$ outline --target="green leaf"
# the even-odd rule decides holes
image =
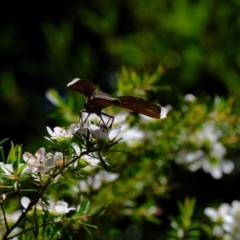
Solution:
[[[81,204],[79,209],[78,210],[73,216],[75,219],[75,217],[79,217],[87,213],[88,210],[90,206],[90,201],[88,200],[86,201],[82,204]]]

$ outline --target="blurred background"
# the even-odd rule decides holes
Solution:
[[[62,99],[67,100],[70,93],[66,88],[67,83],[76,77],[90,80],[97,84],[103,91],[116,96],[121,79],[118,74],[126,69],[132,70],[141,75],[159,72],[159,76],[154,83],[154,91],[148,91],[146,96],[152,101],[161,103],[163,106],[169,104],[176,110],[181,109],[180,99],[187,93],[193,94],[199,99],[207,99],[204,105],[209,106],[213,103],[216,96],[226,99],[235,98],[234,103],[223,105],[218,109],[220,113],[230,106],[236,105],[240,97],[240,37],[239,33],[240,25],[240,0],[229,1],[187,0],[170,1],[166,0],[137,0],[133,1],[121,0],[112,1],[104,0],[91,1],[39,2],[32,2],[25,5],[20,2],[13,3],[5,2],[2,8],[0,35],[0,105],[0,138],[9,138],[18,144],[24,144],[24,148],[34,152],[44,143],[43,136],[47,135],[46,124],[50,127],[63,124],[64,120],[52,117],[56,107],[44,96],[47,90],[53,88],[59,92]],[[181,179],[185,184],[189,182],[189,175],[198,182],[199,177],[206,183],[211,182],[213,187],[223,198],[222,185],[215,186],[212,179],[209,175],[204,179],[200,172],[195,175],[181,174],[182,170],[173,165],[173,173],[176,169],[175,181]],[[234,187],[228,196],[228,200],[238,198],[240,192],[234,188],[238,182],[239,176],[234,174]],[[185,196],[189,194],[195,196],[196,191],[189,187],[194,191],[187,194],[176,191],[171,199]],[[126,229],[131,225],[133,231],[136,226],[118,219],[120,228]],[[205,187],[201,185],[202,189],[198,185],[200,204],[204,194]],[[147,233],[151,232],[152,225],[145,222]],[[178,122],[184,115],[184,110],[182,114],[174,119]],[[227,179],[224,183],[226,188],[231,180]],[[191,115],[192,119],[199,115],[197,110],[195,115]],[[81,105],[84,100],[80,95],[76,96],[81,100]],[[192,125],[185,121],[185,127]],[[235,149],[235,159],[239,156]],[[239,147],[237,139],[234,143]],[[206,198],[201,204],[206,204]],[[80,109],[76,108],[76,115]],[[169,198],[165,196],[163,202]],[[141,202],[145,199],[137,199]],[[233,130],[232,136],[236,135]],[[220,118],[216,120],[222,122]]]
[[[183,0],[177,1],[137,0],[133,2],[127,1],[104,1],[84,1],[78,2],[72,1],[63,3],[53,2],[47,5],[43,2],[33,3],[27,6],[17,3],[13,6],[9,3],[4,3],[1,16],[0,56],[1,60],[0,70],[1,126],[1,137],[9,137],[16,142],[27,144],[34,141],[39,141],[39,137],[46,131],[45,126],[49,121],[47,114],[52,111],[52,107],[45,97],[46,89],[55,88],[59,90],[64,98],[67,93],[66,84],[75,77],[86,78],[99,85],[101,89],[110,93],[116,89],[117,74],[122,66],[133,68],[139,73],[154,71],[160,65],[164,69],[158,86],[165,85],[171,86],[171,91],[154,97],[159,99],[160,103],[177,105],[176,93],[180,94],[191,93],[199,95],[208,94],[212,96],[217,94],[228,96],[234,93],[239,97],[239,73],[240,59],[239,36],[240,21],[239,14],[240,2],[237,0],[225,2],[211,1],[191,1]]]

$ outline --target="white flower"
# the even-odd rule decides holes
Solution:
[[[88,155],[85,155],[80,158],[85,161],[87,163],[93,167],[96,166],[98,166],[100,162],[100,160],[94,157],[92,157]]]
[[[118,173],[114,173],[106,172],[105,170],[101,170],[93,176],[88,178],[89,179],[79,181],[79,186],[82,191],[87,191],[89,188],[90,187],[95,190],[99,190],[103,183],[107,183],[115,181],[119,176],[119,174]]]
[[[233,162],[229,161],[215,159],[215,161],[211,161],[210,159],[204,158],[203,157],[202,166],[203,170],[208,173],[210,173],[212,177],[216,179],[220,179],[222,177],[223,173],[228,174],[232,172],[234,168],[234,166]]]
[[[225,147],[224,146],[221,142],[214,142],[212,145],[212,150],[211,148],[210,154],[212,157],[219,158],[223,158],[225,156],[226,152],[227,152]]]
[[[222,225],[222,229],[223,228],[225,232],[231,233],[234,229],[236,224],[236,220],[230,213],[226,215],[224,221]]]
[[[127,130],[124,134],[123,139],[129,146],[133,146],[138,143],[141,143],[142,141],[145,137],[146,133],[138,128],[139,127],[134,127],[132,128]]]
[[[30,199],[27,197],[22,197],[21,200],[21,204],[26,210],[30,202]]]
[[[99,123],[95,125],[93,124],[89,126],[91,127],[81,127],[76,130],[76,133],[83,134],[86,136],[88,135],[88,131],[94,139],[105,140],[112,140],[118,136],[121,131],[121,127],[113,128],[106,128],[103,124],[99,124]]]
[[[30,172],[28,167],[23,168],[23,170],[22,167],[23,165],[21,162],[18,166],[18,168],[21,168],[21,172],[20,173],[17,169],[16,171],[18,174],[15,173],[13,167],[13,165],[11,164],[5,164],[1,162],[0,163],[0,168],[1,168],[3,172],[2,171],[3,176],[7,177],[8,178],[14,179],[19,178],[17,177],[21,174],[28,173],[32,173]]]
[[[224,222],[230,211],[230,205],[225,203],[224,203],[219,206],[218,210],[209,207],[204,210],[205,215],[206,215],[214,222]]]
[[[190,163],[195,161],[201,158],[204,154],[205,153],[201,150],[196,150],[198,151],[187,153],[189,154],[186,154],[185,158],[187,163]]]
[[[118,125],[125,123],[127,118],[129,115],[129,113],[127,112],[121,112],[123,111],[120,112],[114,116],[114,123]]]
[[[48,211],[53,213],[54,214],[61,214],[59,215],[65,214],[72,210],[74,210],[77,208],[73,207],[68,208],[68,203],[63,201],[59,201],[55,202],[52,200],[48,200],[49,206],[48,204],[47,209]]]
[[[80,148],[77,143],[72,143],[72,148],[74,149],[76,156],[80,156],[81,152]],[[75,158],[75,155],[74,156]]]
[[[192,102],[196,101],[196,97],[192,94],[187,94],[184,96],[184,100],[187,102]]]
[[[222,172],[226,174],[230,174],[234,169],[234,163],[232,161],[224,160],[221,165]]]
[[[55,152],[54,154],[52,153],[47,153],[46,156],[46,160],[44,164],[45,168],[52,168],[56,166],[56,165],[61,166],[63,165],[63,154],[60,152]]]
[[[204,152],[202,150],[198,150],[194,152],[189,152],[189,153],[185,151],[181,151],[177,156],[176,158],[176,162],[179,164],[187,164],[190,171],[196,171],[202,167],[202,161],[199,160],[204,156]]]
[[[220,205],[218,209],[208,208],[205,209],[204,212],[215,224],[213,228],[213,235],[218,237],[222,239],[240,239],[239,227],[240,223],[239,212],[240,214],[240,202],[236,200],[234,200],[231,205],[224,203]]]
[[[211,174],[212,177],[216,179],[220,179],[224,174],[228,174],[232,172],[234,168],[233,162],[228,160],[224,158],[227,152],[225,146],[218,140],[222,135],[222,131],[212,122],[208,122],[203,125],[202,130],[194,134],[189,136],[183,133],[181,141],[188,141],[194,145],[199,149],[190,153],[186,150],[181,150],[178,154],[176,158],[176,162],[180,164],[187,164],[190,171],[195,171],[201,168],[207,173]],[[201,149],[206,149],[205,152]]]
[[[2,162],[0,162],[0,168],[1,168],[3,172],[2,173],[3,175],[8,177],[11,178],[15,178],[14,175],[13,165],[11,164],[6,164]]]
[[[213,228],[212,233],[213,231],[213,236],[219,237],[220,238],[223,234],[224,232],[221,226],[217,225],[216,224]]]
[[[87,192],[89,188],[89,186],[88,179],[86,180],[80,180],[79,183],[79,187],[81,192]]]
[[[223,154],[225,154],[225,148],[219,143],[220,144],[217,143],[213,144],[213,148],[208,155],[202,150],[198,150],[194,152],[180,151],[176,157],[176,162],[179,164],[186,164],[188,167],[190,171],[195,171],[201,168],[207,173],[211,174],[212,177],[216,179],[220,179],[223,175],[223,174],[227,174],[231,173],[234,169],[234,165],[232,161],[227,160],[223,158]]]
[[[107,128],[104,126],[100,124],[96,124],[98,125],[92,125],[89,127],[89,131],[93,138],[101,140],[111,140],[117,137],[121,131],[121,127],[116,128],[112,129],[111,128]]]
[[[29,152],[25,152],[23,155],[23,160],[29,165],[27,166],[33,170],[33,172],[39,171],[43,171],[44,169],[45,155],[46,153],[45,148],[40,148],[35,154],[35,156],[34,156],[30,153]]]
[[[99,175],[101,180],[104,182],[112,182],[116,180],[119,176],[119,175],[118,173],[114,173],[108,172],[104,170],[101,170],[96,174]]]
[[[240,220],[240,201],[236,200],[235,199],[232,203],[231,214],[233,215]]]
[[[81,135],[85,135],[87,138],[89,131],[88,127],[85,127],[81,126],[83,127],[76,128],[75,132]]]
[[[53,129],[53,132],[48,126],[46,127],[48,132],[51,137],[51,139],[56,139],[58,141],[64,141],[68,140],[72,138],[74,133],[74,128],[75,130],[74,126],[71,125],[69,128],[65,129],[66,128],[56,127]]]
[[[98,123],[98,124],[95,125],[95,124],[90,125],[90,127],[84,127],[82,126],[75,129],[75,132],[79,134],[84,134],[82,135],[88,136],[88,133],[90,133],[91,137],[96,138],[94,139],[105,140],[112,140],[118,136],[121,131],[121,127],[117,127],[112,129],[113,128],[106,128],[106,126]]]
[[[58,152],[54,153],[56,154],[51,153],[47,153],[46,155],[46,151],[45,148],[41,148],[35,153],[34,157],[31,153],[27,152],[26,151],[23,155],[23,160],[27,163],[29,168],[33,170],[32,171],[33,173],[38,172],[44,172],[51,168],[55,167],[57,165],[61,165],[63,161],[63,158],[62,153]]]
[[[94,167],[94,166],[98,166],[100,162],[100,160],[99,159],[92,156],[86,155],[86,154],[82,156],[81,157],[81,159],[90,165]],[[73,143],[72,146],[75,152],[75,153],[74,157],[82,155],[81,154],[81,152],[80,147],[75,143]]]
[[[210,141],[208,142],[213,143],[217,141],[222,135],[222,131],[216,127],[217,126],[213,123],[205,123],[202,130],[198,132],[197,131],[196,137],[198,142],[203,143],[206,141]]]
[[[181,152],[179,156],[177,157],[176,161],[179,163],[185,162],[188,163],[192,163],[200,159],[204,154],[205,153],[201,150],[198,150],[194,152],[188,152],[190,153],[185,152]]]
[[[101,140],[105,140],[108,139],[109,131],[109,130],[105,128],[101,128],[100,126],[95,125],[91,125],[89,129],[89,131],[91,134],[93,138]]]

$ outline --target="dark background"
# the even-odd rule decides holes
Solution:
[[[160,93],[152,93],[151,99],[164,105],[171,104],[176,110],[179,106],[178,99],[186,93],[193,93],[199,98],[207,97],[211,99],[218,95],[225,98],[235,97],[238,102],[240,94],[240,83],[239,79],[240,63],[240,37],[239,33],[240,25],[240,2],[236,0],[230,1],[209,1],[177,0],[179,1],[157,0],[116,1],[98,0],[96,1],[34,2],[26,4],[22,2],[10,2],[2,4],[0,18],[0,135],[0,139],[9,138],[16,144],[23,144],[28,151],[35,152],[44,142],[43,136],[47,135],[46,126],[54,126],[59,125],[58,119],[49,117],[56,108],[46,99],[45,94],[48,89],[53,88],[59,91],[63,99],[67,99],[69,92],[66,88],[67,83],[76,77],[88,79],[99,85],[102,90],[111,93],[117,90],[118,73],[123,66],[134,69],[138,74],[150,73],[160,68],[162,72],[156,87],[169,86],[170,90]],[[177,212],[175,203],[177,199],[183,199],[186,195],[197,197],[201,207],[206,206],[213,199],[222,199],[218,202],[229,201],[238,198],[239,194],[237,188],[239,180],[237,173],[228,179],[218,182],[201,172],[195,175],[191,173],[182,174],[182,168],[173,165],[176,175],[170,180],[178,182],[182,187],[173,191],[171,200],[165,199],[159,201],[165,209],[173,214]],[[124,219],[117,220],[118,227],[126,230],[132,224]],[[152,226],[148,223],[144,223],[150,235]],[[212,195],[206,195],[206,191],[210,191]],[[157,227],[153,227],[153,232],[157,231]]]

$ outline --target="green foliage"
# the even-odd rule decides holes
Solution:
[[[89,173],[84,167],[91,165],[89,157],[85,165],[80,163],[80,159],[85,159],[86,155],[92,158],[99,158],[104,167],[108,167],[105,162],[99,151],[105,151],[113,146],[117,144],[118,140],[113,140],[108,143],[99,145],[97,141],[92,139],[90,134],[84,135],[80,133],[74,133],[75,137],[62,133],[56,138],[49,139],[52,146],[50,147],[53,151],[46,154],[45,148],[41,148],[33,155],[27,152],[22,155],[22,147],[11,143],[10,151],[7,158],[2,154],[5,161],[0,163],[1,181],[0,193],[1,199],[0,204],[1,210],[2,228],[0,232],[2,239],[11,239],[18,236],[24,239],[39,239],[43,237],[47,239],[56,239],[67,234],[72,237],[82,228],[89,232],[89,228],[96,228],[95,226],[87,222],[89,217],[99,215],[105,207],[105,203],[90,212],[90,201],[81,199],[80,203],[76,200],[80,198],[77,192],[73,193],[70,189],[72,183],[86,178]],[[63,201],[56,201],[56,197],[60,198],[64,196],[71,197],[73,202],[78,205],[77,212],[70,217],[62,216],[75,208],[68,208],[68,204]],[[60,189],[64,186],[68,186],[70,191],[64,189]],[[58,134],[56,128],[54,133]],[[72,180],[70,185],[68,180]],[[74,124],[74,128],[78,126]],[[70,233],[72,228],[73,233]]]
[[[213,100],[208,97],[200,99],[179,97],[179,109],[171,109],[166,119],[152,120],[124,113],[122,109],[113,108],[106,110],[115,116],[115,124],[121,124],[123,128],[122,141],[89,141],[89,136],[77,137],[82,146],[86,146],[81,151],[85,149],[97,151],[95,156],[102,162],[102,167],[109,171],[104,173],[98,168],[89,172],[82,171],[72,175],[66,172],[63,177],[69,181],[62,183],[64,187],[50,194],[61,196],[69,196],[73,194],[70,186],[77,183],[74,176],[80,176],[80,189],[76,192],[91,200],[90,213],[88,211],[89,223],[79,221],[83,228],[94,225],[98,227],[93,235],[83,235],[88,239],[95,239],[95,232],[103,238],[110,238],[119,234],[124,234],[124,228],[118,226],[124,222],[128,222],[125,228],[131,227],[131,224],[143,227],[143,234],[150,234],[145,226],[147,222],[159,227],[153,235],[155,239],[161,236],[166,236],[170,239],[198,239],[205,236],[208,231],[201,222],[203,211],[202,207],[196,209],[196,201],[185,197],[191,194],[196,198],[197,192],[192,192],[189,183],[201,185],[210,174],[218,182],[226,174],[231,174],[232,170],[224,171],[226,165],[230,164],[228,159],[233,158],[238,146],[240,137],[238,128],[239,120],[236,102],[233,98],[227,99],[217,97]],[[137,94],[142,97],[146,91],[158,91],[148,85],[154,84],[161,76],[158,69],[150,75],[139,76],[135,71],[122,68],[119,80],[119,93],[124,94]],[[53,96],[52,100],[58,108],[55,112],[55,117],[71,124],[71,119],[76,119],[74,108],[74,98],[67,99],[67,104],[63,102],[56,91],[50,90],[48,94]],[[83,218],[90,204],[86,200],[72,217],[74,219],[78,217]],[[54,150],[67,153],[70,145],[60,142],[54,146]],[[194,178],[200,171],[205,172],[201,179]],[[178,206],[180,213],[174,215],[174,209]],[[167,217],[171,220],[167,224],[161,220]],[[182,198],[186,198],[184,204],[180,203]],[[118,178],[114,179],[115,172],[119,174]],[[180,188],[177,198],[173,197]],[[79,162],[81,168],[87,166]],[[211,200],[207,200],[206,204],[212,204]],[[185,177],[188,183],[184,186]],[[122,116],[122,120],[117,119]],[[110,180],[112,176],[114,180]]]
[[[57,239],[61,236],[81,235],[83,239],[169,239],[181,239],[179,233],[190,239],[205,239],[206,235],[210,238],[224,239],[226,232],[217,236],[213,234],[214,224],[205,225],[204,208],[239,199],[238,177],[239,173],[239,144],[240,140],[239,115],[239,70],[240,62],[238,33],[239,29],[239,1],[224,2],[179,0],[175,1],[139,0],[133,1],[98,1],[90,2],[73,2],[58,5],[58,12],[55,5],[41,6],[28,18],[29,10],[9,7],[11,14],[5,16],[1,26],[0,53],[3,59],[0,68],[1,135],[0,171],[1,199],[7,194],[7,199],[1,202],[1,217],[23,207],[20,202],[22,196],[34,197],[41,185],[32,177],[23,172],[27,165],[22,158],[22,152],[28,151],[32,152],[45,145],[46,126],[67,126],[79,120],[79,110],[83,109],[85,97],[75,93],[68,93],[66,89],[67,82],[76,77],[90,79],[99,84],[101,89],[115,96],[132,95],[148,99],[171,109],[166,119],[150,120],[115,107],[110,107],[106,110],[108,114],[115,116],[114,126],[122,125],[121,141],[101,141],[82,137],[76,138],[80,146],[85,145],[97,151],[88,155],[102,161],[101,167],[110,171],[105,174],[99,167],[82,170],[90,164],[81,158],[76,160],[79,170],[74,172],[64,172],[59,183],[45,175],[41,180],[45,183],[51,180],[43,195],[43,201],[47,200],[49,195],[57,200],[61,199],[68,200],[71,206],[80,206],[75,212],[77,220],[71,214],[58,222],[46,211],[45,217],[40,214],[36,207],[29,211],[21,226],[36,226],[38,218],[40,229],[33,227],[29,236],[27,232],[23,238],[36,239],[44,233],[51,239]],[[49,138],[49,152],[59,151],[68,156],[75,153],[71,145],[71,141],[58,143]],[[188,100],[185,93],[195,94],[195,99]],[[5,142],[6,137],[17,143]],[[52,104],[44,97],[48,88],[48,98]]]
[[[194,213],[194,209],[196,201],[194,199],[190,199],[186,198],[184,204],[180,202],[178,202],[178,206],[180,213],[178,217],[170,217],[171,221],[171,227],[174,229],[170,235],[169,239],[199,239],[200,235],[200,224],[196,221],[192,220],[193,215]]]

